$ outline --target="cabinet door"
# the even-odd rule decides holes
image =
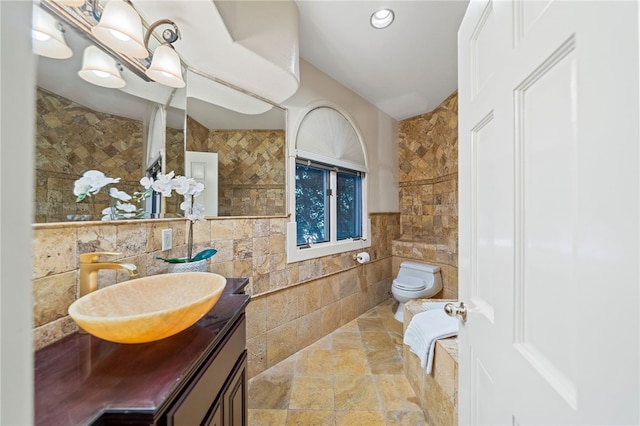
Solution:
[[[223,426],[222,411],[222,409],[221,404],[218,403],[213,409],[212,413],[211,413],[207,419],[203,424],[205,426]]]
[[[223,417],[225,412],[224,401],[218,402],[225,389],[230,389],[229,383],[235,377],[235,373],[241,364],[238,360],[246,358],[245,341],[246,343],[245,321],[243,317],[230,333],[229,337],[222,342],[220,350],[202,367],[200,372],[194,378],[188,387],[167,414],[167,426],[185,426],[206,425],[219,408],[215,405],[221,405]]]
[[[246,349],[237,364],[232,377],[226,389],[223,394],[223,413],[225,426],[243,426],[247,424],[247,379],[246,372],[247,360]]]

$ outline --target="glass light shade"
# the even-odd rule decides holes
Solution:
[[[144,58],[148,57],[148,51],[144,45],[143,40],[142,23],[140,17],[133,7],[122,0],[110,0],[106,5],[102,13],[99,23],[91,29],[93,35],[106,45],[118,52],[131,57],[138,58]]]
[[[185,87],[186,84],[182,76],[182,71],[180,58],[176,51],[169,45],[165,43],[156,48],[153,55],[151,64],[145,74],[155,81],[168,86],[176,88],[180,88]]]
[[[394,12],[390,9],[380,9],[372,14],[370,20],[371,25],[375,28],[380,29],[386,28],[393,22],[394,18]]]
[[[99,86],[110,88],[120,88],[125,86],[126,82],[121,76],[114,59],[95,46],[90,46],[85,49],[83,57],[83,64],[82,68],[77,74],[86,81]]]
[[[58,26],[58,22],[50,15],[34,5],[32,17],[32,49],[34,53],[43,56],[56,59],[66,59],[72,56],[73,52],[66,43],[62,32]]]

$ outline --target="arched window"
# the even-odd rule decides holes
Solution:
[[[369,245],[369,222],[367,216],[366,191],[366,155],[361,138],[352,122],[343,114],[334,108],[326,106],[320,106],[312,109],[304,116],[297,131],[295,141],[294,166],[291,167],[294,192],[290,200],[293,207],[288,230],[288,260],[292,262],[361,248]]]

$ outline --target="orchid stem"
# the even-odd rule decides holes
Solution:
[[[193,239],[193,221],[189,220],[189,230],[188,239],[187,258],[187,262],[191,262],[192,257]],[[193,211],[194,202],[194,198],[192,195],[191,198],[191,206],[190,215]]]

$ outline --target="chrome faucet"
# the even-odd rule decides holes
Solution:
[[[101,269],[108,269],[115,270],[120,269],[127,270],[130,278],[138,275],[137,267],[133,264],[128,263],[106,262],[98,262],[100,256],[118,256],[122,253],[112,252],[96,252],[92,253],[86,253],[79,256],[80,260],[79,275],[79,298],[98,289],[98,271]]]

